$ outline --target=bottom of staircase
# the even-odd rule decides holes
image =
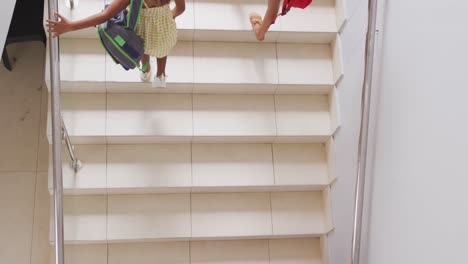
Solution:
[[[184,242],[180,241],[168,242],[104,244],[66,245],[65,250],[65,263],[70,264],[152,264],[156,263],[185,264],[239,264],[243,263],[268,264],[326,264],[326,238],[305,238],[301,239],[254,240],[210,241],[200,241]],[[50,264],[54,264],[53,255],[53,250],[51,246],[50,257]]]

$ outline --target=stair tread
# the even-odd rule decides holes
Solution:
[[[342,76],[339,52],[335,50],[333,45],[325,44],[283,44],[261,43],[189,42],[179,42],[171,53],[167,65],[168,83],[166,89],[153,89],[150,84],[141,82],[139,74],[137,70],[126,72],[120,65],[116,65],[105,53],[98,40],[74,39],[63,39],[61,45],[61,69],[62,91],[69,92],[102,92],[119,93],[123,92],[158,93],[239,93],[282,94],[289,93],[312,94],[328,94]],[[50,79],[46,66],[46,80]],[[307,74],[298,69],[307,69]],[[156,65],[153,57],[151,65]]]
[[[332,162],[332,142],[326,144],[162,144],[140,145],[75,145],[75,152],[85,166],[76,174],[71,168],[68,155],[64,148],[63,157],[63,180],[65,194],[75,195],[86,194],[96,194],[161,193],[240,192],[273,191],[322,190],[336,179],[330,166]],[[52,192],[52,176],[50,172],[49,188]]]
[[[335,97],[331,95],[250,95],[176,94],[108,94],[80,93],[63,93],[62,98],[62,111],[69,134],[76,144],[112,143],[117,144],[135,143],[184,142],[212,143],[245,142],[255,143],[292,142],[318,142],[322,143],[327,141],[338,127],[335,106]]]
[[[228,239],[282,238],[291,237],[315,237],[324,235],[332,229],[332,224],[329,216],[328,192],[242,193],[188,194],[160,194],[128,195],[64,196],[65,243],[99,243],[106,242],[113,243],[122,242],[184,240]]]
[[[124,264],[139,263],[143,264],[150,263],[154,263],[155,259],[163,263],[183,263],[206,264],[215,262],[220,263],[241,264],[245,262],[263,264],[274,263],[278,264],[287,263],[325,263],[320,260],[329,253],[324,250],[325,238],[307,238],[305,239],[286,239],[264,240],[240,240],[224,241],[220,240],[208,241],[179,241],[144,243],[98,244],[76,245],[65,245],[65,262],[76,264],[103,263],[120,263]]]
[[[179,33],[179,39],[184,40],[256,42],[248,17],[251,12],[257,12],[263,15],[266,10],[265,0],[238,0],[234,1],[212,0],[195,1],[187,0],[185,13],[176,19]],[[340,10],[336,8],[333,0],[315,0],[311,6],[304,10],[292,10],[290,15],[278,19],[267,35],[266,42],[295,42],[330,43],[343,22],[338,19]],[[66,7],[64,2],[59,2],[59,10],[64,16],[74,20],[81,19],[95,13],[102,12],[103,2],[92,0],[81,0],[78,7],[72,10]],[[91,28],[64,34],[63,38],[97,38],[96,29]]]

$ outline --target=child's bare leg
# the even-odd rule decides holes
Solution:
[[[141,67],[143,67],[146,65],[148,66],[144,72],[140,72],[140,77],[143,82],[148,82],[151,78],[151,69],[149,61],[150,59],[149,55],[145,54],[144,54],[141,59]]]
[[[157,72],[156,76],[158,77],[162,75],[162,74],[166,75],[165,68],[166,70],[167,57],[168,56],[161,58],[157,58]]]
[[[148,67],[146,71],[144,72],[150,72],[151,70],[151,65],[149,64],[150,56],[146,54],[144,54],[141,59],[141,66],[144,67],[144,65],[148,63]]]
[[[153,82],[152,86],[156,88],[166,88],[166,75],[165,71],[167,59],[167,56],[162,58],[157,58],[157,72]]]

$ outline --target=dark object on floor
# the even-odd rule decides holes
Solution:
[[[11,71],[13,68],[7,52],[7,45],[15,43],[33,41],[39,41],[45,44],[47,40],[43,25],[43,19],[44,1],[28,0],[17,0],[16,3],[12,19],[7,37],[2,55],[2,60],[5,68]]]

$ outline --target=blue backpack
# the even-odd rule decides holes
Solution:
[[[98,34],[101,42],[104,48],[116,64],[119,64],[126,70],[137,68],[141,71],[146,71],[147,65],[140,67],[140,61],[144,53],[144,42],[142,38],[136,34],[135,30],[138,23],[140,14],[144,0],[131,0],[129,10],[125,9],[121,11],[115,16],[104,23],[98,26]],[[105,4],[105,8],[109,7]]]

